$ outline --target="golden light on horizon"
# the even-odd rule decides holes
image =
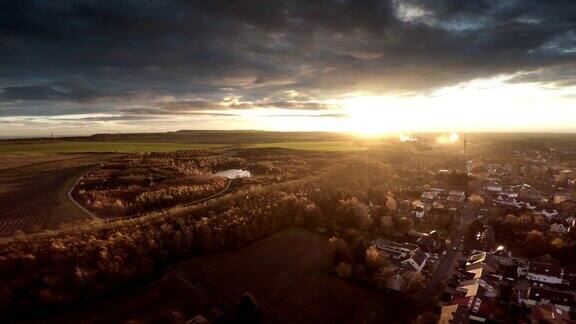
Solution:
[[[457,133],[453,133],[447,136],[445,135],[443,135],[437,138],[437,142],[440,144],[449,144],[454,143],[458,141],[460,137],[459,136]]]
[[[576,87],[560,89],[552,88],[535,83],[509,83],[510,76],[500,76],[492,78],[475,80],[452,86],[437,89],[427,94],[411,95],[364,95],[360,93],[352,93],[339,99],[329,101],[343,106],[343,111],[349,116],[342,121],[341,130],[365,137],[374,137],[392,134],[419,132],[442,132],[450,131],[459,132],[480,131],[557,131],[563,129],[571,129],[576,123],[576,114],[572,108],[573,100],[576,96]],[[457,142],[457,132],[438,141],[444,143]]]
[[[402,134],[399,135],[399,140],[402,142],[412,142],[417,140],[418,139],[412,136],[406,135],[402,133]]]
[[[368,96],[358,96],[346,99],[340,102],[346,112],[349,116],[346,121],[347,127],[347,131],[360,136],[371,137],[375,137],[411,129],[413,127],[412,120],[408,114],[409,112],[404,103],[396,97]]]

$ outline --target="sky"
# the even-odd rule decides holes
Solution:
[[[314,130],[350,132],[367,135],[395,132],[424,131],[454,132],[487,131],[576,132],[576,0],[399,0],[383,1],[361,0],[269,0],[263,1],[181,0],[4,0],[0,3],[0,136],[80,135],[107,132],[152,132],[185,129],[256,129],[290,131]]]

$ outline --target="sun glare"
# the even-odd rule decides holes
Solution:
[[[379,136],[411,129],[413,128],[409,121],[408,110],[404,108],[405,104],[401,101],[394,97],[359,96],[343,100],[341,103],[348,115],[347,123],[348,131],[357,135],[371,137]]]
[[[437,138],[437,142],[441,144],[449,144],[454,143],[458,141],[460,137],[459,136],[457,133],[453,133],[449,135],[444,135]]]
[[[545,131],[571,128],[576,120],[576,115],[571,108],[571,101],[567,99],[576,94],[576,88],[563,90],[551,89],[535,84],[518,84],[505,82],[512,76],[500,76],[495,78],[475,80],[454,86],[441,88],[427,94],[409,96],[399,95],[366,96],[358,93],[350,94],[333,102],[343,107],[345,114],[349,116],[342,121],[343,130],[363,137],[374,137],[389,134],[409,134],[413,132],[435,132],[446,133],[452,131],[460,132],[479,131],[516,131],[527,129]],[[457,133],[438,138],[439,143],[452,143],[458,141]],[[548,107],[553,101],[555,109],[543,110],[542,107]],[[561,114],[562,120],[558,119]]]

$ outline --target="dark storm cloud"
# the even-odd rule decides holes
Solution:
[[[40,85],[27,85],[25,86],[19,86],[7,87],[0,89],[0,98],[7,100],[50,100],[85,101],[94,98],[102,97],[102,95],[98,90],[94,89],[80,87],[76,85],[62,85],[58,86]]]
[[[125,104],[159,102],[159,111],[221,110],[220,100],[227,96],[241,96],[243,101],[253,103],[234,107],[240,109],[259,108],[262,101],[271,108],[320,110],[327,108],[310,100],[288,100],[281,95],[285,90],[295,90],[308,98],[319,99],[357,90],[377,93],[403,91],[419,92],[480,77],[488,77],[503,73],[519,73],[515,81],[539,81],[558,85],[573,84],[564,67],[575,61],[576,2],[569,0],[518,0],[500,1],[478,0],[396,0],[392,1],[354,0],[293,1],[289,0],[244,1],[112,0],[7,0],[0,3],[0,106],[14,106],[0,111],[0,116],[46,113],[51,109],[56,114],[118,110]],[[165,103],[168,96],[173,103]]]

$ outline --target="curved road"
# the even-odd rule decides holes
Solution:
[[[222,190],[207,197],[202,198],[189,203],[182,204],[169,207],[163,210],[150,212],[147,213],[130,215],[113,217],[101,217],[95,214],[87,209],[74,199],[72,193],[83,176],[97,169],[99,167],[94,167],[87,170],[81,175],[78,177],[67,193],[68,199],[86,214],[90,216],[92,219],[106,222],[110,222],[114,221],[123,220],[142,217],[147,215],[160,212],[177,207],[186,207],[202,203],[219,197],[227,193],[230,188],[231,184],[233,180],[229,179],[226,185]]]

